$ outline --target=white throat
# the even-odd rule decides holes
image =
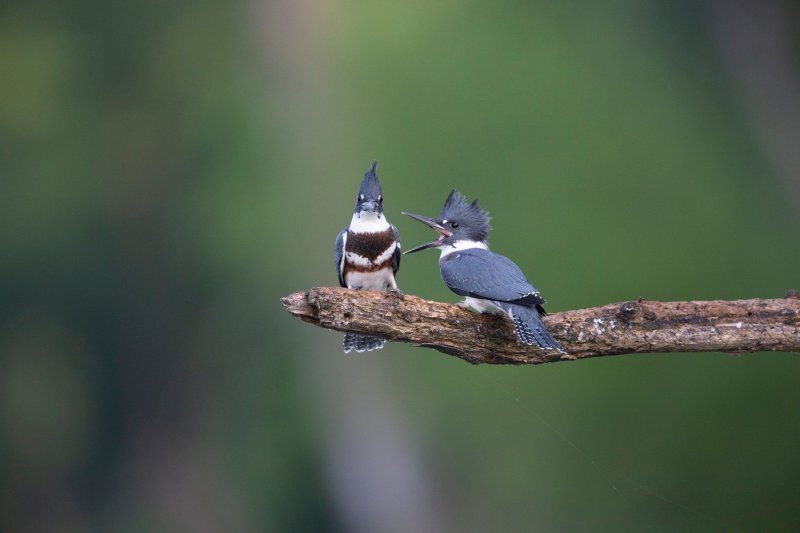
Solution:
[[[390,225],[383,214],[373,212],[361,211],[353,214],[349,228],[349,231],[355,233],[370,233],[383,232],[390,228]]]
[[[452,253],[463,250],[476,248],[481,249],[488,250],[488,244],[484,241],[458,240],[451,244],[438,247],[441,252],[440,259]]]

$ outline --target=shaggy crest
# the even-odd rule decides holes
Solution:
[[[471,240],[486,241],[491,227],[489,223],[490,219],[489,212],[481,208],[477,199],[470,203],[465,196],[454,188],[449,194],[441,211],[438,218],[438,222],[449,221],[457,221]]]
[[[377,174],[377,161],[373,161],[369,169],[365,174],[359,190],[359,196],[363,195],[364,198],[371,198],[376,199],[382,194],[380,185]]]

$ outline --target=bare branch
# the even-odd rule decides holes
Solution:
[[[555,313],[545,317],[546,326],[568,351],[567,355],[520,344],[516,341],[513,324],[502,316],[472,313],[455,305],[425,300],[415,296],[335,288],[313,288],[307,292],[295,293],[281,299],[284,307],[292,314],[308,322],[325,328],[371,334],[438,350],[473,363],[506,364],[534,364],[609,355],[658,352],[702,352],[717,351],[735,354],[764,351],[800,351],[800,301],[793,290],[784,298],[729,301],[693,301],[677,302],[631,301],[592,308]]]

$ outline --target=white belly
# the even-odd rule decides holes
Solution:
[[[395,287],[394,280],[394,276],[391,268],[387,268],[374,272],[360,272],[352,271],[348,273],[345,281],[348,288],[357,289],[381,291],[385,291],[389,287]]]
[[[482,313],[487,312],[485,311],[496,309],[496,308],[490,301],[482,299],[471,297],[465,297],[465,304],[476,311]]]

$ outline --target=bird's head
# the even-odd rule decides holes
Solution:
[[[358,195],[356,201],[355,212],[359,217],[363,214],[372,214],[377,215],[379,219],[382,214],[382,193],[376,170],[377,170],[377,161],[373,161],[369,169],[365,174],[360,186]]]
[[[477,199],[470,203],[461,193],[453,189],[448,196],[438,217],[434,218],[408,213],[402,213],[423,223],[439,233],[439,239],[418,246],[407,251],[404,253],[411,253],[429,248],[443,248],[449,246],[453,246],[460,241],[483,243],[487,240],[490,229],[488,212],[481,208]]]

